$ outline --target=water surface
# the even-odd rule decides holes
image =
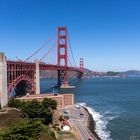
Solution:
[[[96,130],[97,132],[103,140],[107,140],[111,139],[116,140],[140,140],[140,78],[106,78],[91,78],[93,79],[76,80],[69,82],[72,84],[77,85],[75,89],[55,90],[55,92],[64,93],[74,93],[75,95],[75,102],[80,103],[85,106],[87,106],[90,112],[93,116],[96,122]],[[48,92],[52,92],[52,90],[51,86],[56,83],[55,79],[45,79],[41,80],[41,90],[43,93]]]

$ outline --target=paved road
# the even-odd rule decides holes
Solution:
[[[81,109],[77,109],[76,107],[71,107],[67,108],[61,109],[61,113],[66,116],[69,116],[70,123],[71,121],[75,126],[76,128],[79,132],[82,140],[89,140],[87,139],[91,138],[91,140],[97,140],[96,138],[92,138],[88,131],[86,127],[88,116],[87,112],[81,107],[79,108]],[[84,114],[82,115],[79,114]]]

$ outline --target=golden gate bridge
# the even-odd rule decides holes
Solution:
[[[80,64],[78,68],[77,66],[74,57],[67,29],[66,27],[58,27],[57,34],[57,40],[55,43],[40,59],[36,59],[34,63],[30,60],[43,49],[48,42],[49,40],[42,46],[29,57],[26,60],[22,61],[16,61],[6,60],[4,53],[0,53],[0,83],[2,86],[1,90],[0,88],[1,104],[5,106],[7,102],[10,97],[12,97],[12,92],[13,92],[15,88],[19,90],[19,92],[24,92],[23,88],[26,86],[27,88],[28,86],[28,92],[31,94],[40,94],[40,71],[43,70],[43,71],[50,70],[56,70],[57,72],[57,86],[60,87],[69,88],[68,81],[68,71],[74,71],[78,73],[78,78],[80,78],[83,76],[84,68],[83,58],[80,58]],[[45,63],[42,61],[57,45],[57,64],[49,64]],[[70,51],[72,55],[72,58],[74,62],[75,66],[72,66],[68,53],[68,48],[70,48]]]

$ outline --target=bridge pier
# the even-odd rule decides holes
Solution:
[[[36,66],[35,77],[35,84],[36,88],[35,86],[35,92],[36,94],[40,94],[40,71],[39,64],[39,60],[36,60],[35,62]]]
[[[69,87],[68,82],[68,72],[65,70],[58,70],[58,82],[57,86],[60,88],[66,87],[64,88]]]
[[[0,53],[0,103],[2,108],[7,105],[8,101],[7,88],[7,61],[5,56],[4,53]]]
[[[67,74],[68,71],[64,70],[58,70],[58,82],[57,87],[60,88],[75,88],[75,86],[70,86],[68,83],[68,76],[67,78],[68,74],[67,76],[68,72]]]

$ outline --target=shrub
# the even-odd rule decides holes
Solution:
[[[17,108],[21,108],[22,105],[22,101],[21,101],[17,99],[12,98],[12,100],[11,98],[8,102],[8,106],[11,107]]]
[[[63,115],[60,115],[59,117],[59,121],[63,121],[64,119]]]
[[[44,107],[49,108],[51,108],[53,110],[57,108],[57,102],[56,101],[51,99],[52,98],[45,98],[42,102],[44,106]]]
[[[64,119],[69,120],[69,116],[64,116]]]
[[[44,128],[40,120],[23,120],[25,121],[20,121],[20,122],[12,126],[9,130],[2,134],[2,136],[3,140],[13,140],[11,139],[16,140],[31,140],[38,139],[40,135],[41,132]]]
[[[10,99],[8,103],[9,108],[10,107],[14,107],[20,109],[21,109],[21,110],[24,115],[22,115],[22,117],[26,117],[26,116],[31,119],[38,118],[42,119],[43,120],[44,118],[44,123],[48,125],[48,124],[52,123],[52,120],[53,110],[57,108],[57,102],[54,100],[46,98],[41,102],[40,102],[35,99],[31,101],[25,102],[26,101],[22,101],[12,98],[14,99]]]

